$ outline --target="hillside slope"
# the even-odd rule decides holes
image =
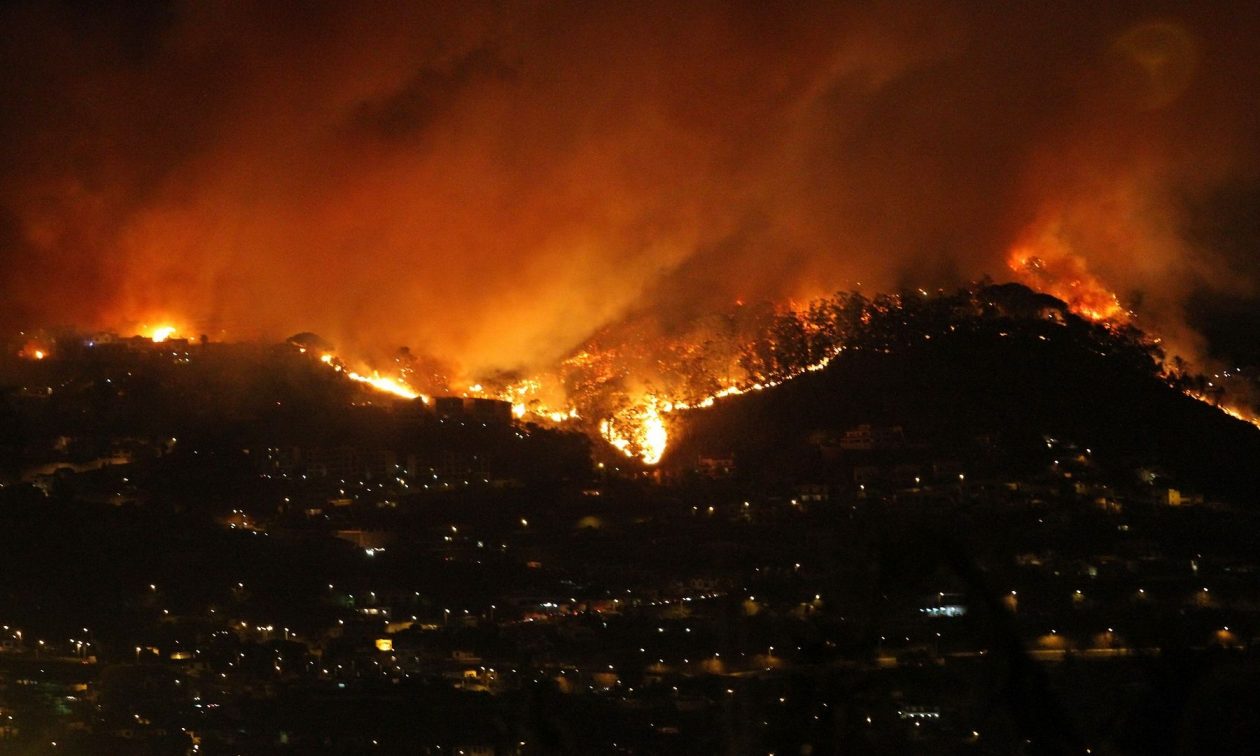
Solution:
[[[734,454],[742,477],[766,479],[826,475],[831,464],[821,450],[845,430],[864,423],[904,427],[907,440],[926,458],[951,460],[1016,473],[1030,469],[1044,455],[1046,435],[1090,448],[1102,466],[1116,479],[1133,478],[1138,469],[1155,469],[1175,483],[1214,497],[1242,503],[1260,503],[1260,430],[1170,386],[1145,345],[1109,334],[1072,316],[1051,318],[1019,316],[994,319],[966,319],[926,334],[913,323],[892,337],[847,348],[823,371],[805,374],[773,389],[724,400],[709,409],[681,414],[666,464],[685,467],[704,454]]]

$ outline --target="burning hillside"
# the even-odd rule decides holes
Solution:
[[[571,424],[601,438],[621,453],[653,466],[664,457],[679,412],[710,407],[724,398],[773,388],[802,374],[822,370],[845,350],[891,352],[987,323],[1049,321],[1069,328],[1074,320],[1101,353],[1126,354],[1157,372],[1172,386],[1239,419],[1260,426],[1255,415],[1225,389],[1224,383],[1196,375],[1181,357],[1165,355],[1161,341],[1133,327],[1133,316],[1095,279],[1076,269],[1067,281],[1054,276],[1053,268],[1034,258],[1012,258],[1012,267],[1053,292],[1071,295],[1071,302],[1016,285],[977,284],[953,291],[916,290],[868,297],[860,292],[843,292],[799,306],[740,305],[667,334],[648,318],[604,329],[552,370],[532,377],[497,375],[455,388],[464,396],[494,398],[510,402],[517,417],[532,422]],[[410,354],[389,374],[353,370],[325,344],[309,346],[323,363],[350,379],[406,399],[424,397],[409,366],[417,362]]]
[[[846,350],[892,351],[998,319],[1028,320],[1047,319],[1066,325],[1073,317],[1097,325],[1087,334],[1104,352],[1137,354],[1174,387],[1233,416],[1260,427],[1256,414],[1233,395],[1227,395],[1224,383],[1193,375],[1182,358],[1170,356],[1166,364],[1160,340],[1135,329],[1116,303],[1117,317],[1105,317],[1097,307],[1079,302],[1072,308],[1055,298],[1003,287],[975,286],[948,293],[920,291],[866,297],[859,293],[842,293],[812,302],[807,308],[766,310],[744,333],[730,333],[730,340],[683,341],[668,352],[691,351],[692,361],[656,360],[650,373],[611,373],[603,383],[578,385],[570,396],[578,405],[603,406],[611,396],[624,402],[599,425],[601,435],[620,450],[654,465],[663,455],[673,412],[708,407],[723,398],[771,388],[806,373],[821,370]],[[1115,301],[1115,297],[1089,300],[1093,303]],[[606,353],[602,361],[612,363],[617,359]],[[641,386],[638,392],[627,389],[628,384]],[[716,363],[721,372],[704,369]]]
[[[914,288],[937,292],[1009,266],[1023,283],[1064,300],[1075,315],[1120,328],[1137,321],[1196,364],[1211,350],[1187,318],[1188,303],[1226,295],[1252,302],[1260,282],[1245,213],[1224,211],[1260,186],[1257,77],[1254,4],[1140,6],[946,2],[917,4],[803,3],[787,8],[720,2],[680,15],[672,6],[552,3],[453,9],[443,4],[383,2],[368,10],[321,2],[286,9],[177,3],[155,15],[23,3],[0,10],[0,56],[11,71],[0,116],[0,321],[16,330],[62,322],[161,339],[275,340],[301,326],[326,334],[338,347],[308,352],[348,378],[403,398],[452,394],[506,399],[520,418],[577,424],[630,456],[660,460],[678,412],[815,371],[883,321],[922,309]],[[829,297],[836,290],[908,292],[897,296]]]
[[[594,372],[601,366],[556,366],[622,323],[651,312],[666,340],[696,320],[719,319],[731,301],[807,303],[838,289],[948,288],[1002,268],[1014,247],[1020,273],[1080,284],[1032,283],[1096,318],[1117,319],[1124,308],[1091,285],[1102,281],[1168,337],[1197,290],[1252,296],[1256,279],[1247,245],[1222,243],[1238,225],[1232,221],[1207,240],[1192,231],[1220,219],[1218,193],[1243,197],[1260,174],[1254,114],[1259,110],[1253,4],[1042,4],[946,2],[924,3],[707,4],[688,14],[657,4],[550,3],[454,9],[446,4],[382,2],[367,10],[324,1],[291,8],[175,3],[158,14],[23,2],[0,10],[0,55],[9,71],[0,121],[0,322],[14,331],[59,323],[134,333],[176,315],[178,331],[234,340],[274,340],[305,327],[328,336],[361,377],[374,377],[357,359],[391,375],[396,344],[449,361],[452,384],[502,371],[525,412],[532,401],[567,416],[562,390],[531,387],[545,373]],[[668,387],[647,370],[664,401],[688,403],[765,378],[731,369],[727,355],[704,353],[706,380]],[[424,395],[468,386],[436,387],[421,371],[402,380]],[[661,359],[698,359],[686,347]]]
[[[503,372],[462,380],[448,362],[404,348],[397,349],[391,362],[374,364],[347,354],[313,333],[300,333],[287,340],[290,347],[313,363],[365,388],[404,400],[419,400],[433,410],[436,396],[468,401],[498,399],[519,421],[580,430],[622,454],[650,466],[661,462],[678,434],[686,432],[685,412],[709,408],[726,398],[764,391],[827,367],[847,353],[899,353],[960,333],[990,331],[1003,338],[1031,324],[1050,324],[1064,330],[1040,333],[1040,340],[1067,338],[1090,344],[1094,353],[1118,357],[1140,374],[1155,375],[1168,386],[1259,428],[1260,422],[1246,399],[1255,388],[1226,369],[1206,377],[1179,355],[1167,354],[1163,341],[1136,328],[1137,317],[1068,253],[1048,261],[1022,248],[1012,253],[1011,267],[1039,291],[1017,284],[978,283],[952,290],[915,289],[869,296],[861,291],[841,292],[800,304],[736,304],[723,311],[666,328],[651,312],[605,327],[549,369],[531,374]],[[163,325],[142,326],[142,332],[127,338],[178,355],[197,340],[204,348],[207,338],[189,339],[178,327]],[[28,337],[17,356],[39,361],[58,350],[56,338]]]

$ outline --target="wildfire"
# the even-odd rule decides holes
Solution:
[[[1218,409],[1230,416],[1234,418],[1250,424],[1260,429],[1260,417],[1235,407],[1224,405],[1217,405]]]
[[[1202,394],[1188,389],[1183,392],[1188,396],[1201,402],[1211,405],[1225,414],[1233,418],[1260,428],[1260,417],[1249,411],[1235,406],[1217,403],[1220,398]]]
[[[165,341],[173,336],[177,334],[177,330],[174,326],[166,325],[162,325],[152,329],[149,336],[153,342],[160,343]]]
[[[429,399],[400,381],[375,374],[368,376],[352,371],[346,371],[345,375],[352,380],[366,384],[378,390],[406,399],[421,399],[427,403]]]
[[[614,447],[629,457],[640,457],[645,464],[656,465],[663,457],[668,441],[668,431],[662,416],[664,403],[657,396],[647,395],[642,401],[620,411],[614,417],[602,420],[599,425],[600,434]]]
[[[1074,313],[1094,322],[1122,324],[1128,322],[1132,314],[1122,306],[1116,295],[1104,286],[1100,280],[1089,272],[1080,258],[1069,254],[1061,254],[1054,258],[1039,257],[1031,247],[1021,246],[1014,249],[1008,257],[1008,265],[1027,285],[1064,301]]]
[[[670,400],[649,392],[610,418],[601,421],[599,425],[600,434],[608,443],[629,457],[638,457],[646,464],[655,465],[662,459],[669,442],[669,431],[667,416],[675,412],[712,407],[718,400],[758,392],[780,385],[806,373],[824,369],[845,347],[839,346],[820,359],[782,378],[740,385],[736,384],[728,385],[709,395],[694,401]]]
[[[676,412],[711,407],[721,399],[762,391],[786,383],[805,373],[824,370],[847,346],[839,344],[830,348],[825,355],[813,362],[774,377],[745,383],[730,382],[712,393],[697,399],[672,398],[659,392],[647,392],[631,400],[628,405],[599,423],[599,434],[611,445],[629,457],[638,457],[650,465],[660,461],[669,442],[669,415]],[[1102,284],[1101,280],[1089,273],[1083,260],[1069,254],[1059,254],[1052,265],[1033,254],[1030,248],[1022,247],[1014,250],[1009,259],[1010,266],[1033,288],[1063,300],[1072,312],[1088,320],[1112,328],[1129,324],[1135,315],[1121,305],[1119,298]],[[1187,391],[1188,396],[1211,405],[1232,417],[1260,427],[1260,417],[1238,407],[1219,404],[1219,400]],[[798,315],[805,311],[793,308]]]
[[[535,421],[540,421],[558,424],[568,421],[580,419],[577,409],[571,406],[566,409],[553,409],[545,398],[548,393],[542,378],[526,378],[507,385],[496,391],[477,383],[468,387],[467,393],[476,396],[496,399],[508,402],[512,405],[512,415],[518,419],[531,418]]]
[[[366,375],[347,368],[343,362],[332,353],[325,353],[320,356],[320,362],[330,367],[351,380],[367,385],[379,391],[410,400],[418,398],[428,404],[429,398],[416,391],[400,380],[384,376],[374,371],[371,375]],[[299,352],[306,353],[306,348],[300,348]]]
[[[1117,296],[1103,285],[1097,277],[1089,273],[1083,259],[1064,250],[1060,243],[1050,244],[1049,250],[1053,255],[1053,265],[1035,254],[1031,247],[1019,246],[1013,249],[1008,258],[1008,265],[1027,285],[1064,301],[1072,312],[1091,321],[1108,326],[1124,325],[1133,318],[1133,314],[1121,305]],[[1217,399],[1189,390],[1184,390],[1187,396],[1210,405],[1234,418],[1260,428],[1260,417],[1240,408],[1220,404]]]
[[[526,379],[508,385],[497,391],[481,383],[471,383],[460,393],[467,397],[499,399],[511,403],[513,416],[519,419],[530,417],[536,420],[558,423],[579,419],[576,407],[559,410],[552,409],[541,399],[544,389],[542,381],[535,379]],[[427,404],[431,401],[430,397],[416,390],[401,377],[382,375],[376,370],[362,372],[350,369],[342,358],[331,352],[322,352],[318,361],[353,381],[361,383],[379,391],[405,399],[420,399]],[[308,352],[307,347],[298,346],[298,352],[304,354]]]
[[[674,413],[712,407],[721,399],[769,390],[808,372],[822,371],[848,346],[842,342],[847,332],[838,324],[846,317],[860,329],[878,312],[902,306],[899,294],[864,301],[858,294],[856,310],[829,310],[814,303],[777,310],[780,322],[792,326],[763,341],[739,345],[708,362],[702,348],[683,343],[672,345],[668,353],[688,365],[702,365],[700,373],[693,366],[683,381],[668,372],[660,383],[635,389],[625,386],[637,376],[636,364],[652,369],[665,363],[647,339],[595,344],[567,359],[555,373],[544,373],[507,382],[499,375],[466,384],[462,396],[497,399],[508,402],[515,419],[557,424],[574,422],[598,435],[620,453],[652,466],[660,463],[670,443]],[[1113,330],[1129,323],[1134,317],[1072,251],[1051,245],[1044,257],[1035,254],[1041,247],[1021,246],[1012,250],[1007,263],[1030,287],[1063,300],[1074,314]],[[319,361],[354,381],[400,398],[430,400],[407,383],[405,371],[395,377],[350,369],[335,353],[323,352]],[[1203,396],[1187,390],[1185,394],[1260,428],[1260,419],[1239,407],[1221,406],[1219,396]],[[803,334],[814,345],[803,353],[791,334]],[[748,354],[762,361],[750,367],[742,361]],[[796,360],[791,355],[807,355],[812,361]],[[741,355],[737,364],[730,354]]]

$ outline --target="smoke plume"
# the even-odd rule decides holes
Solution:
[[[1083,271],[1189,352],[1203,346],[1184,318],[1187,301],[1205,295],[1255,301],[1254,249],[1219,242],[1231,229],[1213,226],[1217,206],[1255,193],[1260,136],[1260,11],[1254,3],[1002,3],[900,0],[850,3],[343,3],[11,3],[0,11],[0,318],[9,326],[68,324],[120,328],[169,319],[190,332],[237,338],[317,331],[344,349],[379,358],[404,344],[474,371],[546,366],[601,328],[632,317],[670,328],[737,301],[801,299],[848,287],[945,286],[986,275],[1007,280],[1012,249],[1028,249],[1053,269]]]

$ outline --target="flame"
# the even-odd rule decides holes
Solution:
[[[177,333],[176,327],[168,325],[162,325],[152,329],[150,333],[151,340],[156,343],[160,343],[165,341]]]
[[[629,457],[639,457],[645,464],[655,465],[662,459],[668,442],[668,430],[662,417],[664,402],[656,396],[648,394],[641,401],[619,411],[614,417],[602,420],[599,425],[600,434],[614,447]]]
[[[319,356],[320,363],[329,367],[353,381],[361,383],[379,391],[409,400],[419,399],[428,404],[431,398],[418,392],[401,380],[381,375],[374,371],[369,375],[348,369],[342,360],[332,353],[326,352]],[[305,354],[307,349],[299,347],[299,353]]]
[[[653,465],[658,463],[663,456],[668,440],[668,432],[663,421],[654,404],[649,409],[644,418],[640,442],[642,459],[646,464]]]
[[[713,407],[721,399],[758,392],[781,385],[806,373],[824,369],[846,347],[838,346],[816,361],[780,378],[743,384],[730,384],[709,395],[690,401],[668,399],[654,393],[646,393],[615,414],[599,423],[599,433],[609,444],[629,457],[639,457],[645,464],[654,465],[661,461],[669,442],[669,431],[667,416],[676,412]]]
[[[616,397],[612,408],[597,401],[599,422],[584,427],[596,431],[608,444],[626,456],[639,459],[648,466],[660,463],[670,443],[670,414],[712,407],[722,399],[771,389],[808,372],[822,371],[847,348],[833,340],[823,355],[814,362],[783,372],[748,374],[742,382],[735,371],[717,367],[719,388],[703,396],[680,386],[668,391],[649,388],[626,395],[623,388],[602,395]],[[1122,306],[1118,297],[1087,269],[1084,261],[1059,245],[1048,248],[1051,262],[1036,253],[1041,249],[1025,244],[1012,249],[1007,263],[1029,286],[1063,300],[1076,315],[1110,328],[1128,324],[1135,315]],[[461,394],[509,402],[514,419],[555,425],[584,420],[565,392],[559,375],[546,373],[504,384],[498,377],[468,384]],[[562,364],[589,373],[596,385],[618,386],[629,374],[623,364],[627,355],[618,351],[593,349],[573,355]],[[400,398],[431,401],[406,382],[406,372],[390,378],[375,371],[351,371],[335,353],[321,353],[319,361],[354,381]],[[1187,390],[1186,395],[1212,405],[1230,416],[1260,427],[1260,418],[1240,408],[1219,405],[1219,397],[1201,396]],[[784,312],[801,320],[801,328],[814,332],[826,326],[807,317],[808,305],[791,304]],[[865,323],[869,311],[860,315]],[[894,306],[901,299],[893,297]]]
[[[564,409],[555,409],[546,401],[545,397],[556,392],[549,391],[542,377],[534,377],[507,384],[497,391],[481,383],[475,383],[467,387],[465,393],[477,397],[497,399],[511,403],[513,416],[518,419],[557,424],[580,419],[577,409],[571,406]]]
[[[656,464],[662,458],[669,441],[667,415],[677,412],[711,407],[724,398],[758,392],[786,383],[805,373],[823,370],[846,348],[843,344],[832,347],[821,359],[784,375],[745,383],[731,381],[712,393],[697,399],[668,398],[658,393],[648,392],[631,401],[628,406],[599,423],[600,434],[612,446],[628,456],[641,458],[646,464]],[[1119,298],[1088,270],[1084,260],[1059,248],[1051,250],[1056,256],[1052,265],[1034,254],[1034,248],[1022,246],[1012,250],[1008,264],[1033,288],[1063,300],[1071,311],[1079,316],[1112,329],[1129,324],[1135,316],[1121,304]],[[1241,407],[1220,404],[1219,399],[1201,395],[1187,390],[1186,395],[1210,405],[1232,417],[1260,428],[1260,417]],[[591,355],[584,353],[576,357],[586,364],[594,361]]]
[[[1225,405],[1218,405],[1218,409],[1231,417],[1251,425],[1260,429],[1260,416],[1242,409],[1236,407]]]
[[[1188,396],[1199,401],[1212,406],[1223,413],[1235,419],[1260,428],[1260,416],[1246,409],[1233,405],[1219,403],[1219,397],[1199,393],[1187,388],[1183,393]]]
[[[382,376],[374,372],[371,376],[361,374],[354,371],[345,371],[345,376],[354,381],[363,383],[383,392],[410,400],[418,398],[428,404],[429,398],[415,391],[410,387],[396,379]]]
[[[1083,259],[1066,248],[1065,244],[1056,237],[1044,234],[1038,246],[1016,245],[1008,256],[1008,266],[1029,286],[1064,301],[1072,312],[1093,322],[1109,327],[1122,326],[1132,321],[1134,314],[1122,306],[1117,296],[1089,271]],[[1219,403],[1219,399],[1187,389],[1182,393],[1196,400],[1210,405],[1229,416],[1260,428],[1260,417],[1242,408]],[[1039,256],[1039,252],[1048,256]]]
[[[1008,256],[1008,266],[1028,286],[1064,301],[1074,313],[1094,322],[1110,324],[1124,324],[1131,319],[1132,313],[1124,308],[1115,294],[1105,287],[1097,277],[1090,273],[1080,257],[1058,250],[1053,252],[1054,257],[1044,257],[1037,254],[1038,250],[1030,246],[1017,246]]]
[[[1217,405],[1218,409],[1224,413],[1236,419],[1253,425],[1260,428],[1260,417],[1257,416],[1237,407],[1226,405]],[[1197,397],[1202,401],[1209,401],[1207,398]]]
[[[21,349],[17,353],[20,358],[34,360],[43,360],[52,354],[52,349],[49,344],[38,340],[33,340],[25,343]]]

